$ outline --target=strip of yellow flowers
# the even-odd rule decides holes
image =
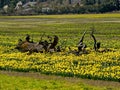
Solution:
[[[31,71],[44,73],[47,74],[52,74],[66,76],[86,78],[93,79],[111,80],[114,81],[120,81],[120,50],[119,50],[112,52],[98,53],[94,52],[90,52],[90,54],[85,54],[78,56],[72,55],[74,54],[69,54],[62,52],[58,53],[48,54],[34,53],[30,55],[27,55],[27,53],[19,53],[21,52],[13,53],[1,53],[0,56],[0,69],[3,70],[13,70],[18,71],[27,72]]]

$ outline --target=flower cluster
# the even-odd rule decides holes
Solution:
[[[19,53],[21,52],[13,53],[6,53],[0,54],[0,59],[1,57],[0,64],[0,69],[3,70],[13,70],[18,71],[27,72],[31,71],[38,72],[46,74],[51,74],[65,76],[86,78],[93,79],[111,80],[118,81],[120,80],[120,51],[113,51],[115,52],[110,51],[112,52],[99,53],[93,52],[88,53],[90,54],[85,54],[78,56],[76,56],[72,54],[67,54],[63,52],[50,54],[49,53],[45,54],[38,53],[34,53],[30,55],[27,55],[27,53]]]

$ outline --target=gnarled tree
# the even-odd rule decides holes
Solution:
[[[87,47],[86,44],[83,43],[84,37],[86,33],[86,31],[85,31],[82,36],[78,44],[78,52],[82,52],[80,51],[84,52],[86,47]]]
[[[95,29],[93,29],[90,35],[91,35],[94,41],[94,50],[97,51],[98,51],[99,47],[100,49],[100,44],[102,43],[98,42],[97,41],[94,35],[93,36],[94,30]]]
[[[48,52],[52,52],[57,51],[56,48],[57,43],[58,45],[58,40],[59,40],[58,36],[55,35],[54,37],[54,41],[51,43],[49,45],[47,50]]]

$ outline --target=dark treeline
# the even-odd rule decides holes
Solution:
[[[23,5],[30,1],[32,2],[36,2],[37,4],[34,6],[32,6],[33,10],[32,8],[32,14],[62,14],[77,13],[79,14],[84,13],[102,13],[115,11],[119,11],[120,9],[120,0],[0,0],[0,12],[1,14],[4,13],[3,8],[5,5],[8,5],[9,9],[8,7],[8,12],[6,13],[13,13],[11,14],[15,13],[16,15],[16,11],[14,9],[16,6],[17,2],[21,1]],[[17,13],[20,14],[21,14],[22,10],[25,10],[22,8],[21,12]]]

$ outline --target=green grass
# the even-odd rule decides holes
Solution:
[[[39,80],[30,78],[20,77],[16,77],[4,75],[0,75],[0,89],[3,90],[41,90],[52,89],[57,90],[55,89],[64,90],[72,90],[83,89],[87,89],[90,87],[87,85],[85,85],[81,83],[79,83],[76,85],[77,84],[67,82],[63,80],[62,81],[54,80]],[[92,90],[93,87],[91,87],[91,90]]]
[[[83,81],[79,79],[78,80],[76,79],[66,78],[58,77],[60,78],[55,78],[55,76],[53,76],[50,78],[48,78],[49,76],[43,79],[41,78],[35,79],[37,78],[33,78],[22,76],[10,76],[2,74],[0,74],[0,90],[107,90],[109,89],[116,90],[119,88],[117,87],[112,86],[108,85],[107,87],[107,84],[102,86],[102,87],[95,85],[97,86],[93,85],[89,85],[84,82]]]

